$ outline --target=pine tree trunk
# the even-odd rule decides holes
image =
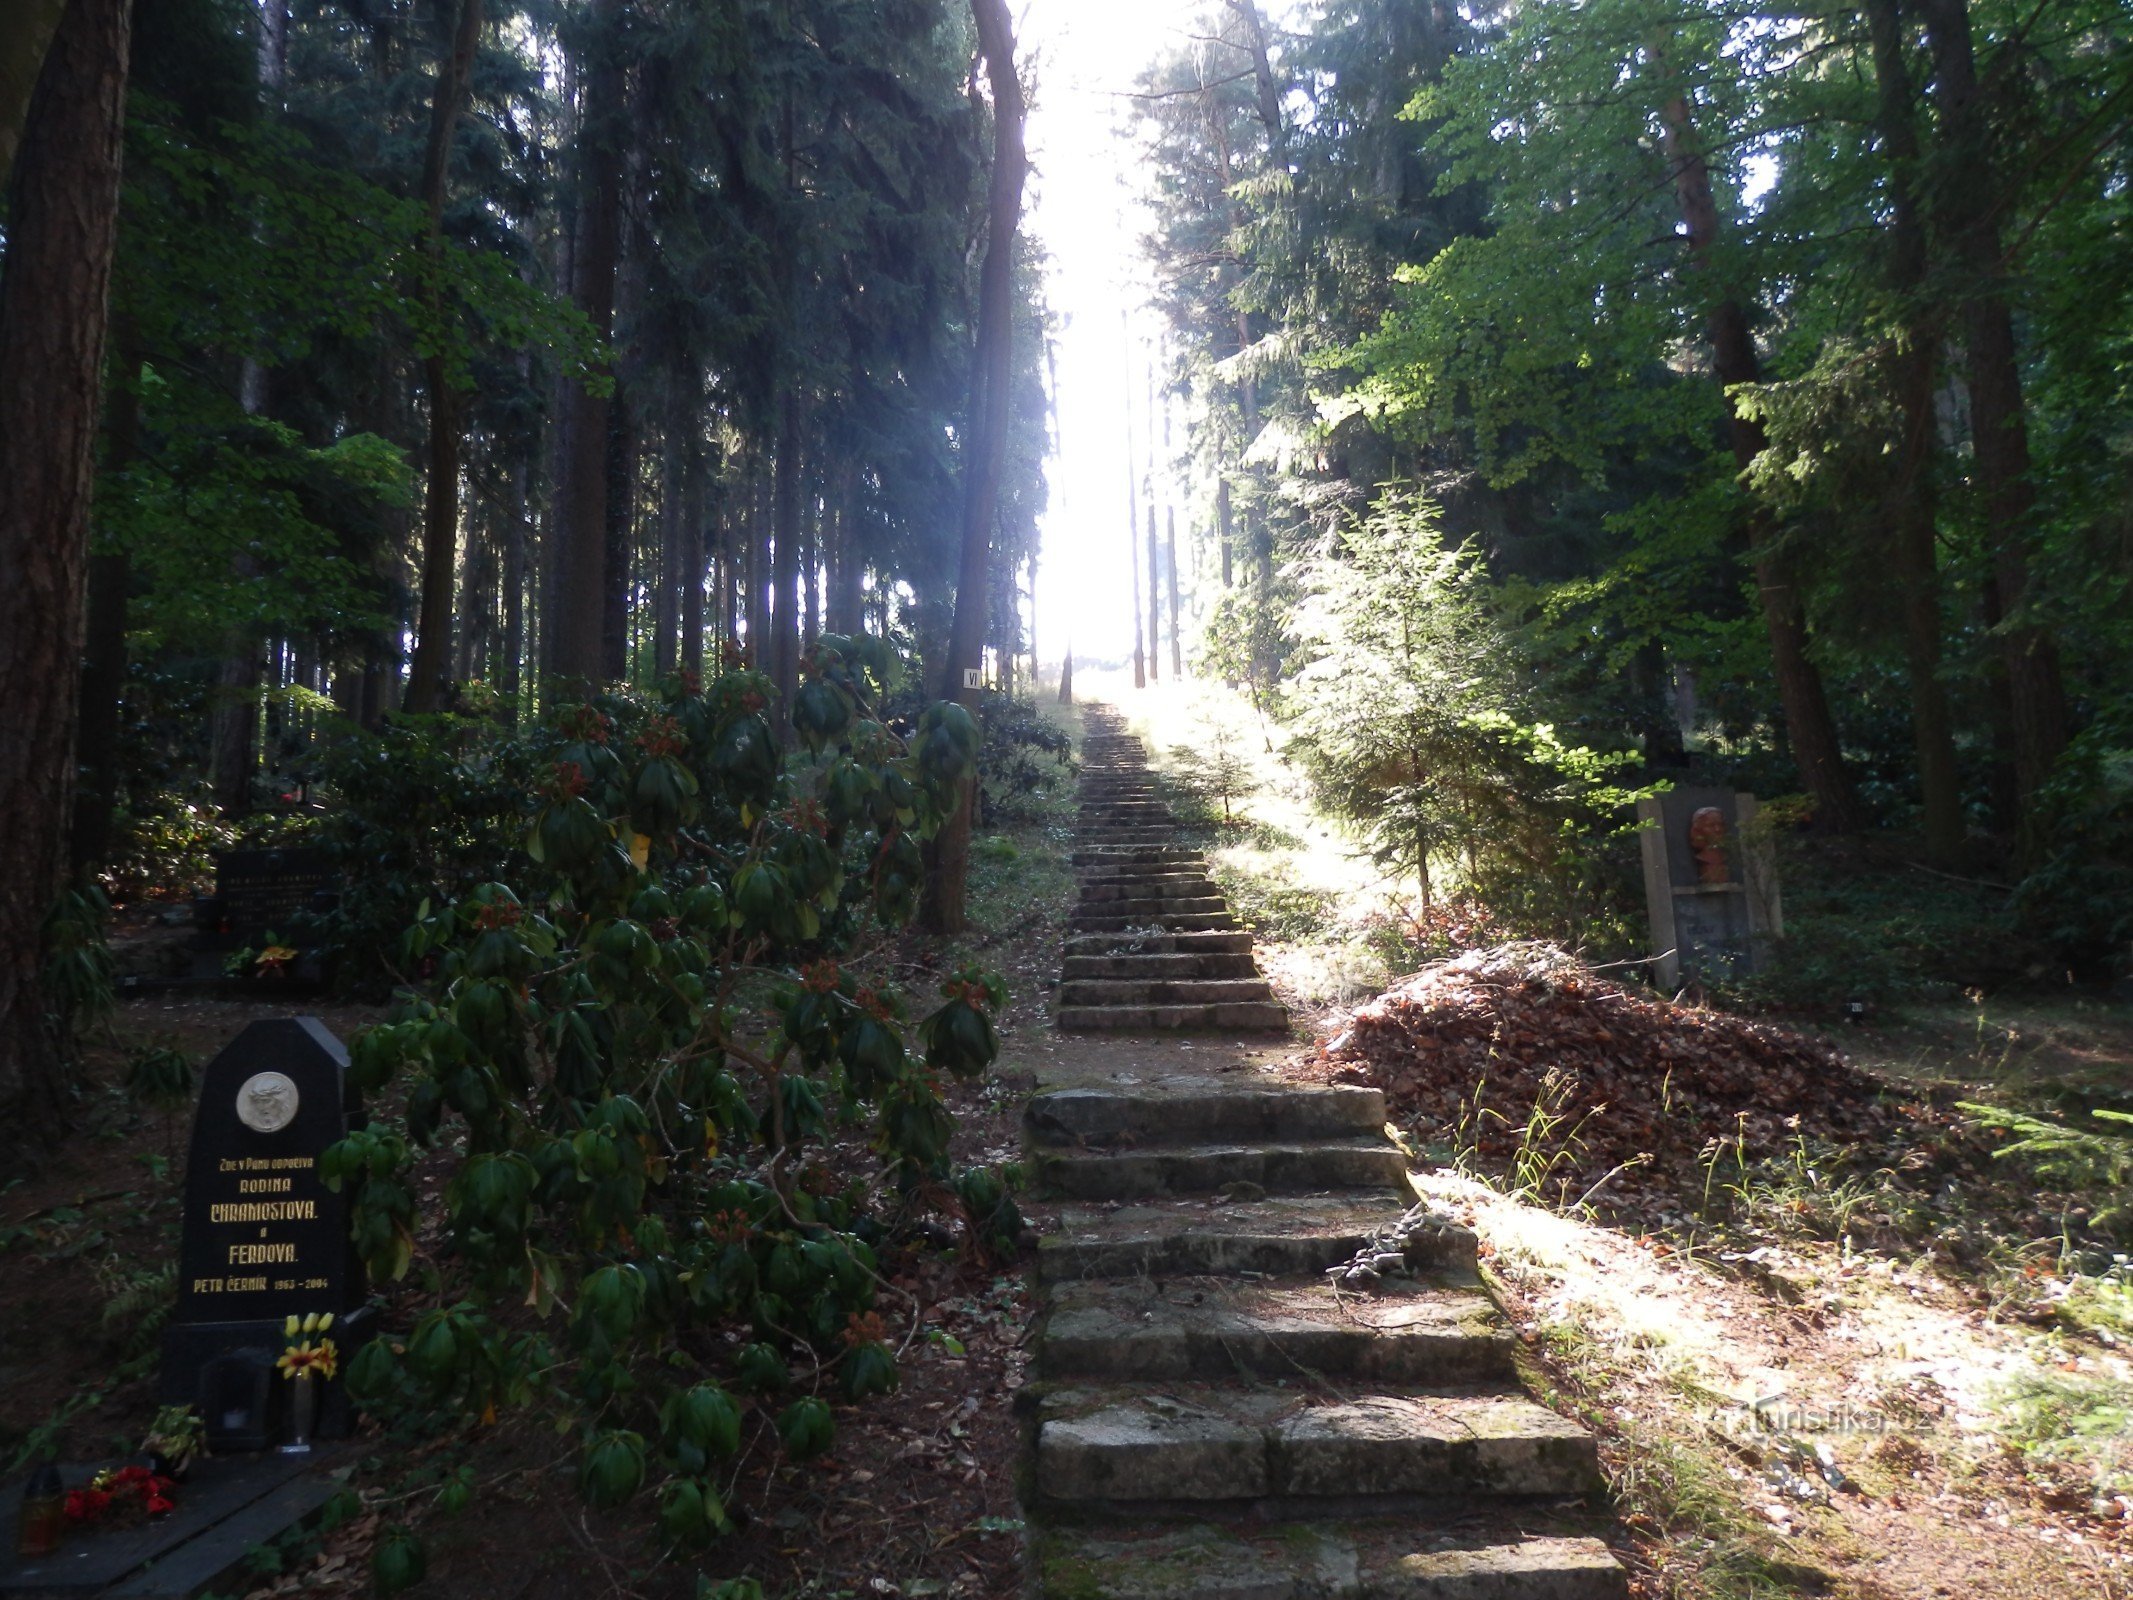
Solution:
[[[547,622],[550,672],[578,690],[601,678],[607,588],[609,400],[578,380],[564,384],[560,478],[555,489],[556,573],[553,613]],[[621,220],[621,148],[625,82],[618,34],[623,0],[592,0],[594,58],[584,75],[586,87],[580,142],[576,230],[572,248],[571,298],[604,341],[612,331]]]
[[[1183,680],[1179,585],[1174,506],[1166,506],[1165,530],[1166,552],[1166,569],[1171,627],[1171,653],[1173,676],[1174,680]]]
[[[1879,95],[1876,123],[1891,170],[1888,281],[1903,309],[1904,343],[1889,356],[1890,377],[1902,420],[1902,437],[1891,467],[1885,499],[1893,565],[1902,590],[1907,665],[1925,848],[1929,858],[1946,866],[1959,856],[1965,833],[1949,706],[1940,675],[1942,655],[1941,606],[1931,465],[1937,436],[1933,402],[1940,328],[1918,305],[1926,284],[1928,250],[1915,187],[1920,154],[1898,0],[1864,0]]]
[[[37,75],[12,179],[4,266],[0,266],[0,572],[0,689],[8,733],[0,766],[0,813],[9,819],[9,846],[0,863],[0,1109],[8,1143],[52,1129],[64,1118],[65,1083],[40,984],[42,930],[67,873],[91,501],[123,145],[122,130],[130,44],[130,0],[69,0]]]
[[[55,32],[66,9],[67,0],[15,0],[0,23],[0,191],[6,187],[17,154],[35,85]]]
[[[986,246],[981,268],[970,409],[973,433],[964,468],[961,545],[955,612],[941,689],[942,697],[974,704],[976,692],[965,687],[967,669],[981,666],[989,619],[991,549],[1011,418],[1014,326],[1013,260],[1027,166],[1024,142],[1025,104],[1014,61],[1014,37],[1006,0],[972,0],[972,11],[993,97],[994,143],[988,193]],[[967,871],[976,783],[966,778],[959,787],[958,804],[934,841],[922,906],[925,925],[938,934],[959,934],[967,924]]]
[[[684,447],[681,526],[683,579],[679,600],[679,671],[700,681],[703,674],[705,609],[706,525],[707,511],[704,463],[701,444],[692,439]]]
[[[1816,826],[1831,833],[1855,833],[1859,825],[1857,806],[1820,676],[1810,655],[1804,601],[1783,560],[1772,548],[1775,532],[1765,511],[1751,506],[1746,519],[1748,545],[1793,758],[1814,801]],[[1686,229],[1691,272],[1696,277],[1711,280],[1720,221],[1686,98],[1676,97],[1664,106],[1665,147]],[[1745,309],[1726,285],[1712,280],[1706,283],[1707,328],[1716,379],[1724,389],[1760,382],[1761,374]],[[1729,438],[1737,465],[1744,471],[1767,444],[1762,426],[1727,401]]]
[[[132,573],[125,550],[108,550],[90,555],[76,760],[78,788],[73,811],[70,860],[73,877],[87,881],[107,862],[119,785],[118,750],[122,697],[127,673],[126,636]],[[127,319],[114,319],[118,380],[105,400],[105,473],[124,471],[138,451],[141,356]]]
[[[654,631],[653,676],[656,681],[676,671],[680,663],[680,610],[687,563],[683,540],[684,506],[685,439],[674,415],[670,411],[661,442],[658,582],[654,596]]]
[[[428,465],[419,622],[407,690],[406,709],[412,712],[433,712],[444,705],[453,622],[453,569],[457,553],[460,432],[458,399],[448,379],[445,355],[437,351],[425,359],[425,382],[429,400]],[[441,271],[442,220],[453,134],[471,76],[482,23],[482,0],[461,0],[452,48],[437,72],[422,180],[422,195],[428,218],[427,244],[434,270]],[[429,304],[433,316],[441,311],[434,289]]]
[[[800,401],[795,385],[788,383],[781,401],[775,465],[772,577],[770,608],[770,668],[777,695],[776,717],[780,728],[786,727],[798,682],[799,633],[800,531],[804,476],[801,470]]]
[[[639,483],[639,440],[634,398],[619,379],[610,405],[604,553],[605,586],[601,598],[602,677],[609,682],[624,682],[633,675],[630,599],[633,587]]]
[[[2045,847],[2036,802],[2070,736],[2057,647],[2049,631],[2030,610],[2029,559],[2034,538],[2035,498],[2023,392],[1998,225],[2005,180],[1993,169],[1990,132],[1980,105],[1968,0],[1918,0],[1935,68],[1941,137],[1949,159],[1935,209],[1941,232],[1957,263],[1976,476],[1984,504],[1994,585],[2004,619],[1998,631],[2011,722],[2020,850],[2025,860],[2034,860]]]

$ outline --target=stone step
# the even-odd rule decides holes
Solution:
[[[1041,1373],[1048,1379],[1162,1380],[1249,1377],[1292,1379],[1311,1373],[1334,1382],[1449,1387],[1511,1380],[1516,1342],[1475,1275],[1432,1279],[1388,1278],[1376,1293],[1338,1293],[1326,1278],[1257,1282],[1221,1276],[1070,1283],[1055,1286],[1047,1298],[1040,1348]]]
[[[1098,826],[1077,830],[1076,841],[1079,846],[1128,845],[1167,845],[1176,843],[1176,830],[1172,827],[1151,828]]]
[[[1083,868],[1177,862],[1203,863],[1203,852],[1183,845],[1159,843],[1154,845],[1076,848],[1069,858],[1074,867]]]
[[[1059,1504],[1333,1500],[1349,1506],[1387,1497],[1570,1496],[1596,1492],[1601,1486],[1595,1442],[1585,1429],[1517,1393],[1386,1390],[1337,1400],[1278,1387],[1176,1382],[1156,1392],[1106,1384],[1054,1389],[1039,1402],[1034,1479],[1039,1500]]]
[[[1189,874],[1173,873],[1132,878],[1086,879],[1080,885],[1080,903],[1085,905],[1133,900],[1137,898],[1169,901],[1183,899],[1220,899],[1220,887],[1206,877]]]
[[[1049,1526],[1033,1533],[1029,1593],[1037,1600],[1627,1600],[1627,1574],[1601,1540],[1586,1535],[1526,1532],[1522,1526],[1474,1528],[1469,1517],[1447,1529],[1438,1519],[1389,1518],[1375,1521],[1221,1524],[1203,1522],[1136,1528]]]
[[[1061,1006],[1055,1014],[1055,1028],[1065,1032],[1110,1032],[1139,1033],[1183,1031],[1192,1032],[1275,1033],[1287,1031],[1287,1009],[1277,1001],[1239,1001],[1197,1005]]]
[[[1359,1086],[1292,1086],[1278,1083],[1242,1084],[1215,1078],[1164,1078],[1144,1092],[1106,1088],[1071,1088],[1038,1094],[1025,1103],[1024,1132],[1036,1144],[1081,1147],[1128,1142],[1138,1145],[1162,1141],[1200,1143],[1270,1138],[1379,1137],[1387,1117],[1383,1091]]]
[[[1103,1007],[1222,1005],[1273,1000],[1273,989],[1263,977],[1245,978],[1191,978],[1179,980],[1075,980],[1062,983],[1057,999],[1062,1008]]]
[[[1071,936],[1064,942],[1068,959],[1082,956],[1240,953],[1249,954],[1252,948],[1251,934],[1242,931],[1204,930],[1136,934],[1124,933],[1094,933]]]
[[[1227,1143],[1160,1146],[1127,1150],[1087,1151],[1040,1147],[1034,1152],[1039,1181],[1051,1194],[1072,1199],[1133,1199],[1218,1191],[1235,1184],[1248,1184],[1263,1192],[1297,1194],[1342,1189],[1387,1189],[1404,1185],[1407,1169],[1404,1156],[1382,1138],[1349,1137],[1246,1145]]]
[[[1397,1196],[1347,1195],[1182,1198],[1115,1205],[1070,1204],[1060,1207],[1058,1231],[1039,1239],[1038,1278],[1045,1283],[1097,1277],[1204,1275],[1208,1274],[1294,1276],[1320,1272],[1344,1262],[1400,1218]],[[1476,1238],[1467,1228],[1441,1217],[1408,1237],[1405,1248],[1408,1261],[1420,1270],[1464,1271],[1476,1265]]]
[[[1205,931],[1239,932],[1235,918],[1226,912],[1204,913],[1183,913],[1172,912],[1159,915],[1099,915],[1092,913],[1075,913],[1070,920],[1070,930],[1077,934],[1125,933],[1143,931],[1162,933]]]
[[[1226,901],[1220,892],[1109,898],[1090,900],[1084,897],[1075,910],[1106,916],[1165,915],[1223,912],[1226,908]]]
[[[1080,865],[1074,869],[1078,886],[1094,884],[1129,883],[1149,878],[1184,877],[1209,878],[1210,870],[1206,859],[1196,853],[1182,853],[1161,859]]]
[[[1161,980],[1239,978],[1259,976],[1251,954],[1179,954],[1074,955],[1064,958],[1062,976],[1064,980],[1113,979]]]

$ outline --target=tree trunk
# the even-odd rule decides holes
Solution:
[[[453,571],[457,554],[460,452],[458,399],[449,381],[445,354],[440,348],[425,358],[425,384],[429,400],[427,479],[419,622],[404,705],[409,712],[434,712],[444,705],[453,621]],[[467,93],[482,26],[482,0],[460,0],[458,21],[450,52],[437,70],[420,192],[428,215],[426,245],[432,272],[441,273],[442,220],[454,129]],[[440,296],[433,282],[427,296],[433,318],[441,315]]]
[[[1815,823],[1827,832],[1854,833],[1859,825],[1857,807],[1821,679],[1810,655],[1804,602],[1783,561],[1771,547],[1774,531],[1764,510],[1751,506],[1746,521],[1749,554],[1765,621],[1792,755],[1815,802]],[[1686,229],[1690,272],[1706,281],[1707,327],[1716,379],[1724,389],[1760,382],[1761,374],[1745,309],[1728,285],[1717,281],[1712,259],[1719,233],[1719,217],[1686,98],[1676,95],[1663,106],[1664,144]],[[1727,399],[1728,435],[1737,465],[1744,471],[1767,445],[1762,425],[1745,415]]]
[[[1998,227],[2005,179],[1993,167],[1990,134],[1979,99],[1968,0],[1918,0],[1934,65],[1947,179],[1935,197],[1938,223],[1957,265],[1976,474],[1985,509],[1993,578],[2004,620],[1998,631],[2011,716],[2020,850],[2031,861],[2045,848],[2036,802],[2068,740],[2068,716],[2055,641],[2029,607],[2029,564],[2035,509],[2025,405]]]
[[[1064,655],[1058,696],[1059,704],[1070,705],[1074,703],[1072,682],[1073,676],[1073,655],[1071,645]]]
[[[0,754],[0,813],[9,818],[10,842],[0,869],[0,1105],[9,1142],[56,1128],[63,1116],[65,1082],[40,983],[42,931],[67,872],[91,501],[112,265],[116,235],[130,38],[130,0],[70,0],[46,51],[23,128],[8,208],[8,249],[0,274],[0,571],[0,696],[8,732]]]
[[[633,395],[619,379],[610,404],[604,551],[605,586],[601,598],[602,678],[620,683],[632,677],[631,601],[637,541],[637,515],[639,492],[639,433]]]
[[[112,822],[118,794],[118,735],[127,664],[126,640],[131,572],[129,555],[123,550],[106,550],[89,556],[88,595],[75,768],[79,786],[74,803],[70,856],[73,877],[88,882],[109,857]],[[122,472],[137,455],[139,431],[139,382],[143,363],[128,319],[115,319],[118,382],[110,387],[105,407],[105,474]]]
[[[1179,585],[1175,528],[1175,506],[1166,506],[1165,530],[1166,548],[1166,569],[1171,627],[1171,655],[1174,680],[1182,680],[1183,675]]]
[[[68,0],[16,0],[0,23],[0,191],[5,188],[14,163],[39,72]]]
[[[681,490],[682,500],[681,527],[683,580],[679,597],[679,671],[700,681],[703,673],[704,639],[707,496],[702,441],[692,438],[685,443]]]
[[[1027,165],[1024,143],[1025,104],[1014,61],[1014,38],[1006,0],[972,0],[972,11],[993,97],[994,143],[972,374],[970,454],[965,459],[960,558],[955,612],[941,689],[942,697],[974,703],[975,692],[965,687],[967,669],[980,667],[987,633],[991,547],[1011,417],[1013,362],[1013,259]],[[966,926],[966,885],[975,783],[966,778],[960,786],[957,806],[935,840],[924,900],[925,923],[935,933],[956,934]]]
[[[1939,676],[1942,656],[1941,615],[1931,463],[1937,437],[1933,401],[1940,327],[1918,304],[1927,280],[1928,252],[1915,186],[1920,156],[1911,83],[1903,46],[1899,0],[1864,0],[1878,91],[1876,122],[1889,166],[1888,282],[1901,307],[1903,342],[1889,356],[1890,379],[1902,418],[1902,437],[1890,470],[1885,500],[1893,566],[1902,590],[1907,666],[1927,857],[1945,866],[1959,857],[1965,830],[1947,694]]]
[[[1224,474],[1218,477],[1216,488],[1216,512],[1222,586],[1227,589],[1234,586],[1232,510],[1228,476]]]
[[[573,378],[564,384],[562,472],[555,491],[556,581],[554,613],[546,629],[551,640],[549,670],[577,690],[597,682],[603,667],[604,600],[607,590],[609,400]],[[572,247],[572,300],[603,342],[612,332],[621,214],[621,152],[625,75],[617,35],[623,0],[592,0],[595,57],[585,74],[586,90],[580,141],[576,236]]]
[[[1134,684],[1136,688],[1145,688],[1148,680],[1143,641],[1142,600],[1140,588],[1138,543],[1139,499],[1136,478],[1132,416],[1131,345],[1126,311],[1121,310],[1122,353],[1126,382],[1122,411],[1126,435],[1127,527],[1127,552],[1132,595]]]
[[[791,703],[798,687],[800,546],[801,500],[804,480],[800,458],[800,403],[795,382],[788,382],[781,401],[774,474],[772,577],[770,607],[770,669],[777,693],[776,720],[781,730],[789,725]]]

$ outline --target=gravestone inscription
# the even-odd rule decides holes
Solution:
[[[216,858],[216,892],[195,902],[195,921],[203,935],[225,939],[236,945],[274,933],[286,939],[293,937],[298,918],[330,910],[335,897],[336,873],[326,851],[295,847],[228,851]]]
[[[314,1017],[254,1021],[209,1064],[203,1075],[184,1186],[177,1308],[163,1338],[163,1401],[198,1405],[213,1444],[223,1448],[259,1447],[269,1442],[280,1385],[263,1379],[281,1354],[286,1316],[332,1312],[344,1363],[366,1332],[364,1277],[349,1240],[346,1194],[330,1191],[319,1177],[318,1157],[361,1121],[361,1108],[348,1083],[346,1050]],[[320,1434],[346,1423],[346,1405],[337,1383],[328,1386]]]

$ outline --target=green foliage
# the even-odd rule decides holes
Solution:
[[[872,930],[908,915],[904,846],[936,827],[973,765],[975,728],[960,708],[929,709],[908,745],[875,716],[890,671],[870,647],[826,637],[817,658],[810,752],[781,761],[770,738],[768,683],[755,673],[729,672],[700,694],[602,695],[519,735],[441,722],[395,728],[355,763],[377,787],[356,826],[389,836],[393,798],[442,763],[446,797],[476,783],[481,797],[456,841],[405,870],[448,877],[477,860],[503,875],[426,900],[405,932],[397,959],[427,984],[352,1043],[352,1072],[370,1096],[405,1090],[404,1126],[374,1124],[325,1153],[321,1177],[351,1195],[356,1244],[380,1282],[409,1272],[427,1230],[440,1240],[420,1271],[462,1296],[423,1315],[403,1341],[374,1340],[349,1366],[350,1390],[377,1411],[437,1427],[528,1406],[581,1435],[577,1482],[589,1504],[612,1508],[651,1490],[668,1541],[697,1546],[727,1527],[719,1469],[741,1446],[744,1410],[776,1396],[776,1432],[795,1461],[830,1448],[835,1419],[820,1394],[790,1395],[793,1354],[848,1401],[886,1392],[897,1378],[874,1308],[878,1247],[900,1194],[947,1180],[948,1117],[932,1069],[979,1074],[998,1052],[990,1015],[1006,998],[997,977],[960,969],[920,1025],[925,1061],[905,1038],[901,1001],[844,966]],[[888,1184],[880,1192],[822,1159],[833,1125],[867,1123]],[[418,1190],[412,1175],[428,1151],[444,1159],[442,1192]],[[703,1335],[723,1328],[747,1333],[738,1347]]]
[[[2009,1140],[1994,1152],[1996,1159],[2017,1160],[2040,1179],[2076,1197],[2089,1214],[2089,1226],[2100,1233],[2125,1236],[2133,1225],[2133,1134],[2077,1128],[2011,1109],[1969,1102],[1958,1103],[1984,1127]],[[2133,1128],[2133,1113],[2095,1107],[2089,1114],[2112,1127]]]
[[[1629,758],[1569,744],[1550,723],[1530,719],[1533,703],[1512,636],[1493,612],[1475,556],[1442,543],[1432,513],[1411,498],[1387,494],[1368,515],[1351,519],[1306,570],[1307,597],[1296,618],[1306,659],[1283,703],[1297,730],[1293,746],[1325,805],[1356,828],[1381,864],[1415,879],[1427,905],[1440,872],[1454,866],[1472,883],[1523,898],[1534,929],[1576,937],[1596,914],[1599,870],[1586,841],[1609,830],[1633,795],[1610,781]]]

